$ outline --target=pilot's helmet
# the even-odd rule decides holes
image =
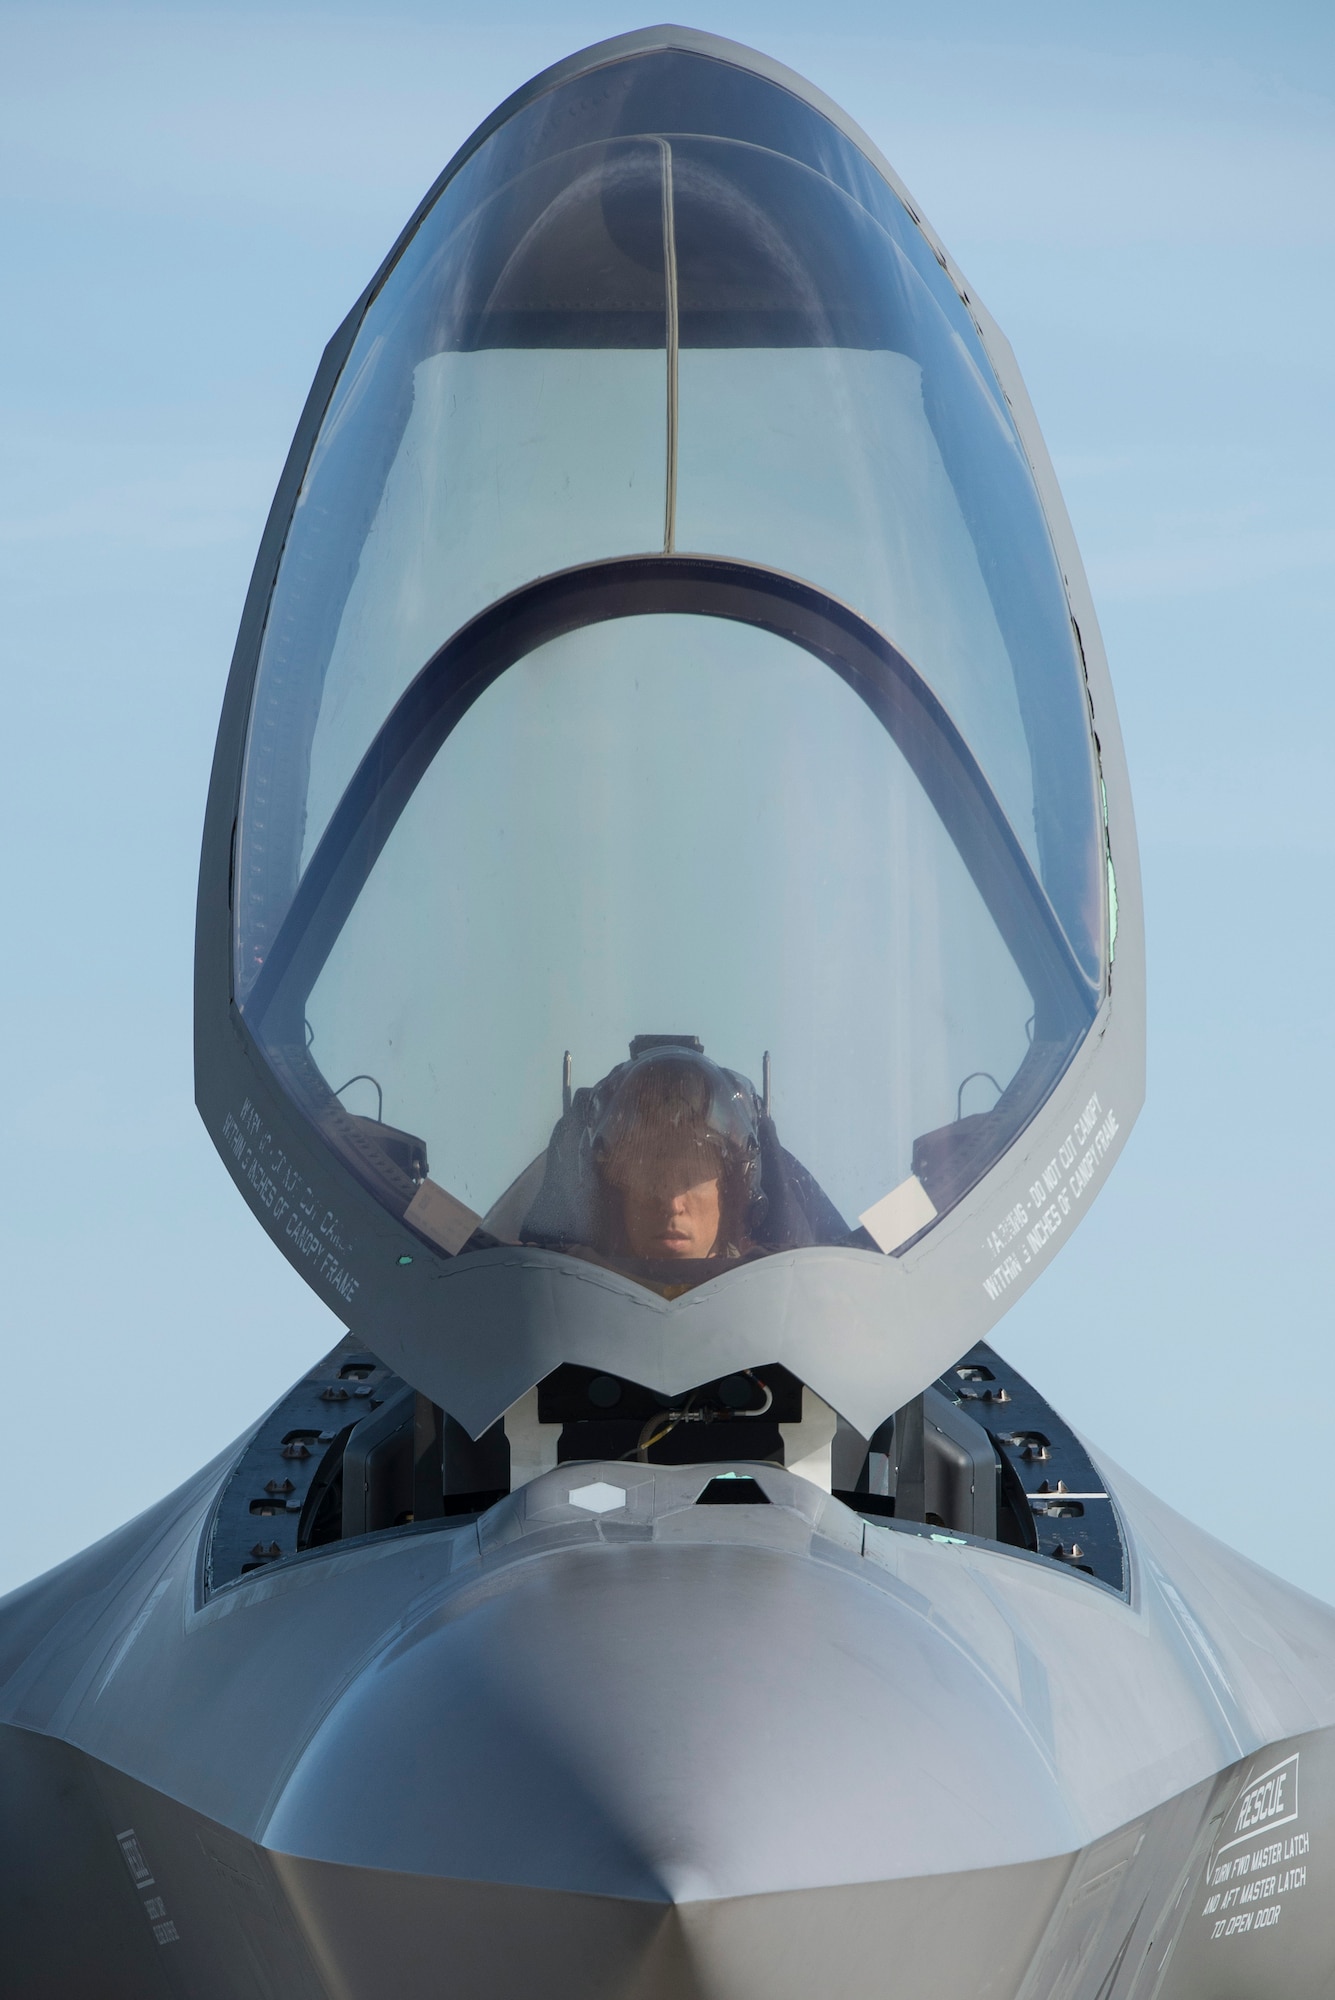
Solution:
[[[765,1198],[761,1183],[760,1102],[748,1080],[688,1048],[648,1049],[613,1071],[593,1093],[581,1142],[581,1177],[593,1183],[593,1191],[615,1197],[626,1190],[674,1192],[714,1179],[720,1184],[721,1240],[729,1238],[734,1248],[754,1234],[764,1216]]]

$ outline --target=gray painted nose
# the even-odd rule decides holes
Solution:
[[[264,1838],[348,1994],[384,1992],[391,1962],[405,1995],[453,1963],[471,2000],[562,1994],[711,1995],[713,2000],[864,1993],[897,1965],[896,1991],[916,1994],[910,1968],[923,1957],[923,1994],[1010,1992],[1060,1887],[1068,1853],[1080,1844],[1035,1739],[981,1663],[935,1622],[918,1594],[869,1584],[852,1556],[762,1545],[784,1535],[779,1511],[736,1540],[627,1541],[548,1550],[480,1573],[387,1649],[346,1692],[296,1766]]]

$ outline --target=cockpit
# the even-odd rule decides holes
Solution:
[[[1079,1200],[1061,1185],[1096,1134],[1104,1154],[1135,1112],[1137,1043],[1123,1059],[1109,998],[1119,912],[1105,766],[1091,673],[1023,422],[973,303],[898,185],[835,111],[727,45],[669,30],[539,80],[480,129],[432,191],[327,355],[280,490],[229,688],[202,872],[198,1025],[200,1106],[241,1189],[278,1244],[440,1430],[445,1497],[507,1491],[558,1456],[717,1461],[747,1435],[758,1463],[822,1461],[821,1485],[877,1497],[878,1434],[989,1328]],[[351,1504],[318,1482],[300,1501],[308,1538]],[[1122,1127],[1098,1095],[1114,1079]]]
[[[1029,466],[973,325],[897,199],[817,115],[721,65],[665,55],[608,72],[596,103],[577,91],[538,101],[483,143],[433,203],[364,316],[310,454],[273,594],[256,678],[236,843],[235,988],[242,1015],[286,1089],[375,1197],[450,1256],[498,1241],[584,1241],[573,1174],[586,1105],[648,1034],[681,1025],[736,1088],[768,1159],[753,1214],[728,1219],[733,1255],[827,1241],[897,1252],[980,1178],[1045,1098],[1092,1021],[1104,982],[1105,916],[1094,764],[1078,647]],[[568,1070],[575,1094],[552,1135],[556,1087]]]

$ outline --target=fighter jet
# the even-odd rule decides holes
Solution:
[[[197,928],[197,1102],[255,1219],[349,1331],[242,1439],[157,1507],[0,1605],[3,1989],[14,1996],[522,2000],[1287,2000],[1331,1991],[1335,1942],[1319,1871],[1334,1849],[1335,1613],[1227,1551],[1127,1479],[988,1343],[996,1322],[1064,1245],[1103,1186],[1143,1097],[1143,947],[1135,831],[1115,708],[1088,587],[1042,442],[1008,346],[878,149],[836,105],[776,62],[703,33],[662,27],[607,41],[539,75],[484,121],[435,184],[324,354],[265,529],[227,689],[204,833]]]

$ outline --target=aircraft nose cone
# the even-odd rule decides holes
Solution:
[[[394,1643],[351,1686],[300,1759],[264,1836],[309,1931],[338,1962],[343,1991],[361,1993],[429,1991],[446,1961],[470,1968],[461,1988],[476,2000],[535,1993],[737,1996],[864,1993],[892,1961],[907,1975],[921,1947],[925,1994],[941,1995],[942,1953],[959,1959],[959,1993],[1011,1992],[1056,1896],[1075,1835],[1044,1759],[999,1687],[905,1595],[869,1586],[853,1565],[755,1545],[648,1541],[552,1550],[478,1575]]]

